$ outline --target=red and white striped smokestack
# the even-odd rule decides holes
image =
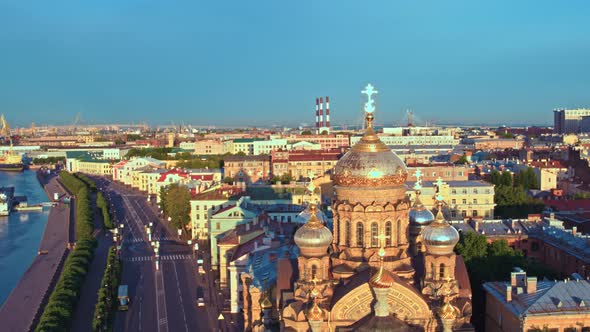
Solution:
[[[326,127],[330,128],[330,113],[329,98],[330,97],[326,96]]]
[[[316,115],[315,122],[315,127],[318,128],[320,127],[319,120],[319,98],[316,98],[316,102],[315,115]]]
[[[323,99],[324,98],[320,97],[319,104],[320,104],[319,119],[319,127],[323,127],[324,126],[323,117]]]

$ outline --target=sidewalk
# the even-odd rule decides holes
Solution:
[[[39,250],[46,250],[48,254],[38,255],[25,273],[0,310],[0,324],[2,331],[13,332],[29,331],[37,320],[59,276],[59,272],[68,252],[66,248],[68,242],[70,207],[61,203],[51,209],[41,242]],[[49,198],[52,199],[53,193],[58,192],[61,196],[65,195],[65,191],[57,181],[57,176],[47,178],[44,188]]]

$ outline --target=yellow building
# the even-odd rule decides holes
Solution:
[[[112,175],[113,169],[112,161],[100,159],[101,155],[86,151],[80,151],[72,152],[68,151],[66,154],[66,168],[68,171],[73,173],[78,172],[88,174],[104,176],[108,176]]]
[[[439,194],[442,196],[447,204],[448,212],[445,211],[448,217],[454,220],[464,218],[471,218],[475,217],[494,218],[494,185],[480,180],[471,180],[469,181],[455,181],[441,182]],[[421,200],[425,207],[430,210],[434,209],[436,205],[435,196],[439,185],[435,182],[431,182],[427,181],[422,183],[422,196]],[[408,193],[413,201],[415,198],[415,194],[412,192]],[[411,187],[415,184],[409,181],[408,186]]]

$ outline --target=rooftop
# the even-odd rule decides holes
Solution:
[[[546,315],[554,313],[578,313],[587,315],[590,314],[590,281],[586,280],[565,280],[561,281],[538,281],[536,292],[528,294],[524,292],[517,294],[512,293],[512,301],[506,301],[506,288],[511,284],[508,282],[488,282],[483,285],[484,289],[493,296],[507,308],[520,317],[527,315]]]

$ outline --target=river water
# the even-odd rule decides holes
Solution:
[[[44,208],[42,212],[13,212],[7,217],[0,217],[0,306],[4,302],[34,259],[37,253],[49,213],[49,208]],[[0,172],[0,186],[15,186],[15,196],[27,196],[29,205],[45,202],[49,200],[37,179],[35,171],[26,170],[21,173],[11,172]]]

